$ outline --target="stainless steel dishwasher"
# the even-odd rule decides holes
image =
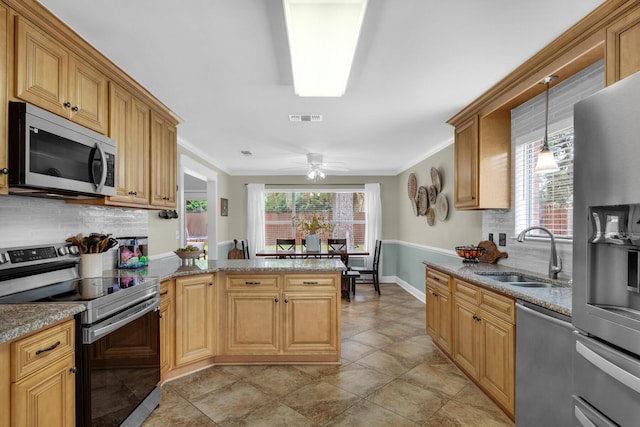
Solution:
[[[573,343],[571,318],[525,301],[518,300],[516,305],[517,319],[516,354],[516,423],[517,427],[540,426],[570,426],[573,422],[572,381],[573,365]]]

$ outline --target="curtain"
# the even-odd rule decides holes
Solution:
[[[265,249],[265,213],[264,209],[265,197],[265,184],[247,184],[248,193],[247,214],[247,236],[250,252],[254,257],[256,252],[260,251]]]
[[[370,255],[365,258],[365,264],[367,268],[372,268],[376,240],[381,239],[382,223],[382,213],[380,193],[380,183],[372,183],[364,185],[365,201],[366,229],[365,232],[365,247],[370,251]]]

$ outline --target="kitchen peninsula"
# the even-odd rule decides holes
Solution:
[[[341,273],[345,268],[340,259],[263,259],[195,261],[187,265],[176,257],[151,261],[147,269],[130,271],[114,270],[105,274],[145,274],[161,279],[160,332],[162,377],[163,381],[212,364],[309,363],[340,364],[340,317]]]

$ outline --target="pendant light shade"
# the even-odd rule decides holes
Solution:
[[[546,84],[545,97],[545,130],[542,150],[540,151],[535,169],[534,170],[535,173],[545,174],[558,172],[560,169],[548,144],[548,124],[549,102],[549,86],[550,82],[554,81],[559,77],[555,76],[547,76],[541,83]]]

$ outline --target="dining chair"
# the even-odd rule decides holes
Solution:
[[[295,239],[283,239],[277,238],[276,241],[276,251],[294,251],[295,249],[296,243]]]
[[[346,252],[347,248],[347,243],[346,239],[328,239],[327,243],[328,249],[331,252]]]
[[[241,241],[242,248],[244,257],[244,259],[250,259],[250,257],[248,241],[247,239]]]
[[[362,275],[371,275],[371,280],[361,280],[356,282],[361,283],[373,283],[375,291],[380,295],[379,276],[379,263],[381,252],[381,240],[376,240],[373,261],[372,268],[365,267],[361,267],[355,266],[351,267],[350,266],[351,270],[359,272]],[[355,296],[355,280],[352,285],[353,289],[352,290]]]

